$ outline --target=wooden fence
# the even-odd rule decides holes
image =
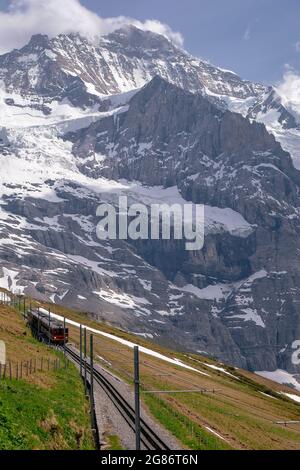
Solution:
[[[15,380],[22,379],[36,373],[47,371],[55,371],[64,368],[68,367],[68,362],[63,361],[60,359],[56,359],[52,360],[49,358],[43,358],[35,358],[27,361],[17,362],[18,363],[9,361],[5,364],[0,364],[0,380],[6,379],[11,380]]]

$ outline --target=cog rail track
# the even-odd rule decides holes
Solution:
[[[113,403],[130,428],[135,432],[135,410],[121,394],[114,385],[96,369],[94,367],[94,379],[102,388],[106,394]],[[164,442],[151,428],[142,418],[140,423],[141,427],[141,442],[146,449],[147,450],[171,450]],[[78,364],[80,364],[80,356],[70,348],[66,347],[66,353]],[[87,362],[87,370],[90,371],[90,366]]]

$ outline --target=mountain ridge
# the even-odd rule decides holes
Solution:
[[[153,33],[142,31],[133,26],[129,28],[121,29],[101,38],[98,43],[93,43],[78,34],[62,34],[51,39],[45,35],[34,35],[29,43],[20,50],[15,50],[0,57],[0,71],[15,58],[20,59],[26,72],[26,57],[40,53],[39,57],[30,57],[34,62],[46,57],[46,62],[58,63],[64,71],[82,78],[84,82],[95,86],[97,93],[109,94],[124,92],[144,85],[149,79],[158,74],[172,82],[194,91],[199,91],[210,84],[212,93],[216,87],[213,80],[215,75],[219,91],[223,89],[225,95],[228,87],[226,80],[233,83],[233,93],[244,98],[266,88],[263,86],[242,80],[234,73],[212,66],[207,62],[196,59],[185,51],[179,48],[163,36]],[[25,76],[21,88],[22,92],[26,87],[29,77]],[[142,49],[141,44],[148,45],[149,50]],[[0,77],[5,80],[5,75],[2,71]],[[29,70],[32,65],[29,58]],[[234,93],[234,85],[238,89]],[[118,53],[118,58],[114,55]],[[168,60],[172,61],[169,65]]]

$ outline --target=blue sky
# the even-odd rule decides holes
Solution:
[[[173,30],[181,32],[184,38],[184,46],[190,53],[208,60],[216,65],[233,70],[246,79],[275,84],[282,79],[286,64],[299,73],[300,69],[300,0],[125,0],[81,0],[81,4],[104,18],[122,15],[140,20],[155,19],[168,24]],[[69,23],[68,13],[76,3],[77,15],[71,13],[74,25],[81,19],[81,12],[78,8],[78,0],[0,0],[0,48],[3,53],[9,48],[18,47],[28,40],[29,34],[37,32],[55,32],[55,23],[59,23],[61,28],[62,22]],[[9,3],[17,8],[32,11],[19,20],[14,16],[9,17],[2,14]],[[50,4],[53,12],[49,14],[49,6]]]

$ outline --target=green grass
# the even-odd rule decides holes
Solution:
[[[94,444],[92,436],[88,402],[85,400],[83,385],[78,372],[74,365],[67,363],[69,367],[55,370],[51,367],[49,371],[44,368],[43,372],[39,368],[28,376],[24,374],[22,380],[0,380],[0,450],[81,450],[94,449]],[[42,358],[50,360],[60,359],[60,364],[64,363],[63,355],[34,339],[19,312],[14,309],[4,305],[0,305],[0,338],[6,342],[7,348],[7,359],[13,363],[13,372],[15,364],[27,360],[38,360]]]
[[[73,320],[143,345],[172,358],[176,358],[206,374],[204,376],[161,361],[153,357],[142,355],[141,364],[142,390],[159,390],[170,391],[176,389],[185,389],[189,383],[191,388],[212,390],[216,389],[217,393],[175,394],[150,395],[142,393],[142,397],[150,412],[162,426],[169,430],[177,439],[181,448],[205,450],[238,449],[281,450],[298,450],[300,445],[300,431],[297,425],[286,428],[275,423],[282,420],[298,420],[300,416],[300,406],[284,397],[278,392],[290,390],[249,373],[221,364],[237,378],[232,378],[209,367],[210,361],[205,357],[168,350],[102,323],[98,324],[80,313],[56,305],[50,307],[58,314],[65,315]],[[24,357],[40,357],[45,354],[53,356],[54,352],[49,351],[30,337],[30,333],[24,334],[24,324],[9,323],[9,313],[7,308],[2,317],[0,305],[0,329],[7,343],[9,354],[18,362]],[[132,350],[107,338],[99,337],[95,345],[95,356],[102,355],[107,362],[100,364],[132,386]],[[29,376],[28,381],[33,381],[37,386],[53,387],[56,382],[53,375],[38,374]],[[111,450],[120,450],[122,445],[111,429],[106,431],[106,447]],[[73,343],[79,345],[79,330],[70,325],[69,331]],[[229,442],[223,440],[206,429],[206,425],[215,430]],[[49,447],[55,443],[47,442]],[[12,341],[12,336],[19,341]],[[19,350],[22,343],[23,351]],[[155,373],[158,369],[160,374]],[[266,393],[269,397],[261,394]]]
[[[115,435],[110,435],[106,437],[106,438],[108,442],[107,448],[104,450],[111,451],[124,450],[124,448],[121,443],[119,436]]]
[[[193,450],[227,450],[231,449],[230,445],[206,431],[184,415],[176,411],[163,400],[150,394],[144,395],[144,400],[150,411],[153,416],[168,430],[187,448]]]
[[[0,450],[24,450],[43,449],[52,450],[57,449],[61,450],[90,449],[94,448],[90,427],[90,422],[88,412],[88,405],[85,399],[82,384],[78,376],[78,370],[71,364],[67,369],[52,372],[55,377],[55,384],[50,388],[42,388],[36,385],[22,381],[9,381],[5,380],[0,382]]]

